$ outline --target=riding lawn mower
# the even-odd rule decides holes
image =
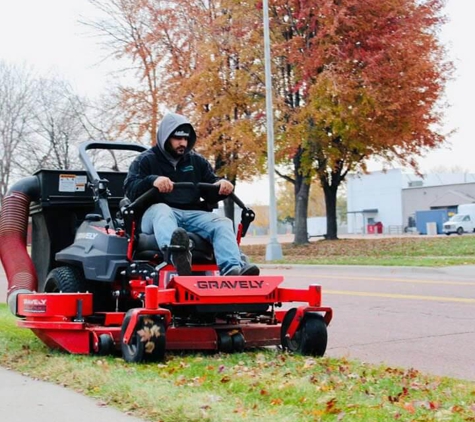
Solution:
[[[138,144],[114,142],[87,142],[79,145],[79,157],[86,170],[42,170],[15,183],[4,196],[0,217],[0,255],[8,280],[8,302],[10,309],[18,318],[18,325],[32,330],[48,347],[76,354],[112,354],[120,352],[127,362],[162,361],[167,351],[218,351],[228,353],[269,346],[280,346],[285,350],[313,356],[324,356],[327,344],[327,327],[332,318],[332,308],[321,306],[321,287],[314,283],[306,289],[282,288],[283,276],[267,276],[220,275],[211,244],[193,233],[189,233],[192,253],[192,275],[179,276],[168,251],[159,249],[154,236],[140,232],[140,218],[145,209],[158,200],[155,187],[131,203],[123,196],[123,185],[127,172],[97,171],[89,154],[94,150],[110,150],[140,153],[147,148]],[[255,214],[234,194],[230,197],[241,209],[241,221],[236,229],[238,244],[246,234]],[[176,189],[198,189],[202,197],[223,199],[217,192],[215,185],[204,184],[176,183]],[[31,217],[31,254],[27,248],[26,239],[29,217]]]

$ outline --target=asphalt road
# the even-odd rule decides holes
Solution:
[[[416,369],[427,373],[475,381],[475,266],[434,268],[315,266],[266,266],[264,273],[284,276],[284,285],[303,288],[311,284],[321,284],[323,293],[322,305],[333,307],[334,317],[328,329],[329,337],[327,355],[355,359],[370,363]]]

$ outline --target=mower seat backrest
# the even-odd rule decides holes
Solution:
[[[159,248],[154,235],[152,234],[139,233],[135,248],[134,259],[138,260],[159,261],[163,261],[163,254]],[[188,233],[191,242],[192,258],[192,263],[199,264],[215,263],[214,252],[211,244],[200,236],[194,233]]]

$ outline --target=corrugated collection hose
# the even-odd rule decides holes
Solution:
[[[0,214],[0,257],[7,277],[8,283],[7,301],[12,312],[16,314],[17,305],[16,301],[18,293],[26,293],[36,291],[38,287],[37,273],[31,258],[28,253],[26,241],[27,237],[29,207],[32,200],[38,199],[40,190],[38,180],[35,175],[21,180],[14,185],[7,193],[3,199]]]

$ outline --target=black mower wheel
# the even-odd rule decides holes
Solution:
[[[245,340],[243,334],[239,332],[233,335],[232,338],[233,347],[234,351],[239,353],[244,351],[245,347]]]
[[[110,335],[106,334],[100,334],[98,340],[98,349],[97,354],[104,356],[112,354],[114,351],[114,341],[112,337]]]
[[[56,267],[48,274],[45,282],[44,291],[46,293],[69,293],[86,292],[86,282],[81,270],[75,267],[68,266]]]
[[[218,332],[218,350],[223,353],[232,353],[233,349],[233,342],[231,337],[227,332],[221,331],[222,332]]]
[[[137,325],[134,330],[128,344],[125,344],[123,340],[127,327],[131,318],[131,311],[128,311],[123,321],[121,332],[121,348],[123,357],[126,362],[137,363],[146,361],[151,362],[156,362],[163,361],[165,357],[166,342],[165,329],[165,324],[157,316],[147,315],[139,316]]]
[[[328,337],[326,324],[322,316],[317,313],[307,313],[303,319],[293,338],[291,339],[287,337],[287,332],[290,325],[296,314],[296,309],[292,307],[286,314],[282,323],[281,332],[281,341],[283,349],[294,353],[298,353],[304,355],[319,356],[319,357],[323,356],[326,350]]]

